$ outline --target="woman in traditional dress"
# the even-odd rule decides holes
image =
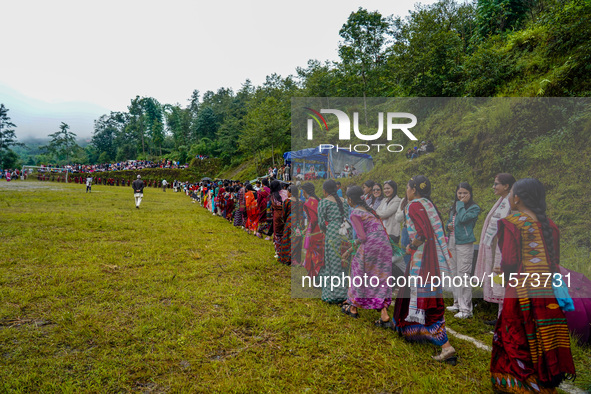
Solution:
[[[233,188],[232,186],[228,186],[224,195],[225,214],[225,218],[229,221],[231,221],[233,217],[234,206],[233,193]]]
[[[309,276],[314,277],[318,275],[324,264],[324,236],[319,228],[318,219],[318,209],[319,199],[315,193],[315,188],[312,183],[308,182],[302,185],[303,194],[306,201],[304,204],[304,209],[308,222],[304,239],[304,264]]]
[[[238,205],[236,211],[235,209],[234,226],[244,226],[246,218],[245,219],[246,211],[245,190],[245,186],[238,186],[239,189],[237,195],[237,203]]]
[[[327,303],[336,304],[344,302],[347,298],[347,290],[346,283],[341,283],[340,286],[333,286],[332,282],[329,278],[333,277],[343,278],[345,271],[341,263],[342,249],[343,241],[348,242],[347,237],[339,234],[340,226],[349,214],[345,209],[343,200],[337,194],[337,188],[335,180],[328,180],[323,183],[323,188],[324,198],[319,202],[318,209],[318,219],[319,227],[324,235],[324,265],[319,274],[323,277],[327,277],[328,279],[322,283],[327,283],[327,286],[323,286],[321,299]]]
[[[449,233],[448,247],[451,253],[450,268],[454,277],[466,278],[471,276],[474,251],[473,245],[475,241],[474,228],[480,212],[480,207],[474,202],[472,188],[468,182],[462,182],[456,187],[455,200],[450,210],[447,226]],[[454,303],[446,309],[456,313],[453,317],[463,319],[472,318],[472,288],[468,283],[464,283],[460,286],[453,286],[453,291]]]
[[[431,280],[435,277],[450,276],[449,261],[449,254],[440,213],[431,200],[431,184],[427,177],[419,175],[412,178],[407,185],[406,193],[408,202],[406,209],[407,226],[410,242],[406,250],[411,256],[410,262],[406,269],[407,284],[400,289],[395,303],[394,318],[395,328],[407,341],[429,342],[442,347],[441,354],[432,357],[437,361],[446,361],[454,365],[457,359],[455,350],[448,341],[444,316],[445,307],[442,294],[442,287]]]
[[[225,218],[225,214],[226,204],[225,194],[226,192],[225,187],[221,186],[216,197],[217,201],[217,205],[216,203],[218,215],[224,218]],[[177,188],[178,190],[178,185]]]
[[[257,202],[252,184],[248,183],[245,188],[246,190],[245,196],[246,210],[246,214],[247,218],[245,228],[248,233],[255,233],[257,229],[258,225],[258,217]]]
[[[527,178],[518,181],[514,184],[508,197],[512,210],[517,211],[498,222],[498,239],[502,256],[501,267],[506,283],[503,305],[495,330],[490,370],[493,387],[496,391],[513,393],[522,392],[553,393],[564,379],[575,379],[575,369],[570,348],[570,341],[567,323],[562,307],[573,306],[569,296],[557,299],[554,293],[553,280],[545,280],[551,275],[553,279],[567,280],[559,275],[559,232],[557,227],[546,215],[545,189],[537,179]]]
[[[280,194],[281,186],[281,182],[277,180],[272,180],[270,190],[271,190],[269,200],[272,213],[273,221],[273,241],[276,253],[275,258],[279,258],[281,240],[283,233],[284,224],[283,217],[283,200]]]
[[[213,216],[214,214],[215,216],[216,208],[217,204],[215,199],[217,196],[218,190],[218,186],[215,182],[211,184],[210,192],[210,205],[209,209]]]
[[[498,240],[497,235],[498,225],[498,221],[506,217],[510,214],[511,210],[510,204],[508,200],[508,196],[512,187],[516,180],[511,174],[505,173],[500,173],[495,176],[493,186],[493,190],[495,195],[499,196],[498,200],[491,209],[485,221],[481,232],[479,250],[474,275],[480,278],[487,277],[492,273],[499,274],[500,272],[501,253],[498,247]],[[500,315],[502,308],[505,289],[498,281],[485,280],[483,284],[483,296],[485,301],[498,304],[499,308],[498,314]],[[485,322],[490,325],[496,325],[496,319]]]
[[[269,231],[271,226],[267,220],[267,212],[268,198],[270,194],[268,179],[264,178],[262,181],[262,186],[259,190],[257,194],[257,208],[259,213],[258,224],[256,235],[261,238],[263,235],[267,235],[266,239],[269,240]]]
[[[299,264],[301,259],[301,244],[302,240],[301,227],[303,220],[302,205],[297,197],[299,193],[296,185],[291,185],[288,189],[288,198],[283,203],[283,217],[284,223],[283,235],[281,241],[279,257],[280,262],[286,265]]]
[[[347,202],[353,208],[350,217],[351,223],[357,237],[356,243],[357,249],[352,261],[350,274],[351,282],[349,287],[347,304],[343,305],[342,312],[353,317],[358,317],[358,308],[367,309],[374,309],[380,311],[381,315],[380,319],[376,321],[375,325],[385,328],[392,328],[392,323],[387,309],[390,305],[392,300],[392,288],[388,284],[388,279],[392,273],[392,250],[388,235],[381,221],[375,212],[362,197],[363,191],[360,187],[354,186],[347,189]],[[345,258],[352,252],[348,251],[344,256]],[[369,277],[369,281],[363,279]]]
[[[209,185],[204,185],[202,189],[203,193],[203,206],[205,209],[209,209],[210,205],[209,198]]]

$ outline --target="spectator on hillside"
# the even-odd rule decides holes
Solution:
[[[419,155],[423,155],[427,153],[427,145],[426,141],[422,141],[418,151],[419,151]]]

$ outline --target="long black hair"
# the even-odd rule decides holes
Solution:
[[[306,182],[301,186],[303,191],[307,193],[310,197],[314,198],[318,201],[320,200],[317,196],[315,192],[315,187],[312,183],[308,182]]]
[[[341,198],[338,196],[337,191],[337,186],[335,181],[331,179],[329,179],[323,183],[323,190],[328,194],[334,197],[339,208],[339,210],[343,218],[345,218],[345,212],[343,204]]]
[[[279,192],[281,189],[281,183],[277,180],[273,180],[270,185],[270,192],[271,196],[275,199],[276,202],[280,202],[282,201],[281,196]]]
[[[384,182],[384,185],[388,184],[393,190],[392,196],[387,199],[387,204],[389,204],[392,199],[397,196],[397,184],[396,182],[392,180],[389,180]],[[384,196],[385,198],[385,195]]]
[[[346,194],[349,199],[356,205],[362,206],[364,208],[369,212],[379,219],[379,217],[373,209],[367,203],[362,197],[364,193],[362,188],[358,186],[353,186],[348,188]]]
[[[300,205],[299,192],[298,187],[294,185],[293,184],[288,187],[289,194],[290,192],[292,196],[296,200],[291,202],[295,205],[292,208],[291,212],[294,213],[295,211],[295,220],[293,221],[294,225],[299,222],[300,218],[299,205]]]
[[[559,263],[558,260],[553,260],[557,257],[554,249],[553,238],[553,232],[546,214],[547,204],[546,206],[545,189],[542,183],[538,180],[534,178],[524,178],[514,183],[512,189],[514,196],[518,196],[527,208],[531,210],[537,217],[542,226],[542,230],[547,249],[549,253],[549,262],[552,266]]]
[[[368,180],[363,183],[363,185],[364,185],[369,188],[372,189],[375,184],[376,183],[372,180]],[[371,196],[373,190],[369,192]]]
[[[510,186],[509,187],[509,191],[511,189],[513,185],[516,181],[515,179],[511,174],[507,173],[500,173],[495,176],[495,179],[498,179],[501,184]]]
[[[426,176],[422,175],[419,175],[412,177],[408,184],[411,189],[416,189],[418,196],[425,198],[431,202],[435,208],[441,222],[441,223],[445,223],[440,212],[435,204],[431,198],[431,184],[429,180]]]
[[[467,182],[461,182],[457,187],[456,189],[454,202],[450,210],[451,215],[455,215],[456,213],[456,204],[459,200],[458,196],[457,195],[458,190],[461,188],[468,190],[470,194],[470,198],[468,202],[464,205],[466,209],[475,204],[473,197],[473,194],[471,185]]]

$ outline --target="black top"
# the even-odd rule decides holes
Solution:
[[[132,188],[134,189],[134,193],[143,193],[144,186],[144,182],[140,179],[135,179],[132,184]]]

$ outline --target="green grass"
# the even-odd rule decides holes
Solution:
[[[86,195],[84,185],[32,181],[0,183],[0,328],[0,392],[345,392],[489,392],[489,354],[464,341],[450,337],[461,357],[457,367],[437,364],[430,357],[438,350],[433,346],[407,343],[391,332],[373,327],[376,311],[361,311],[361,319],[353,320],[317,299],[291,299],[290,269],[275,262],[271,244],[243,232],[191,202],[184,194],[147,188],[140,210],[135,209],[130,187],[93,186],[93,192]],[[477,319],[471,322],[456,321],[448,314],[449,325],[457,331],[475,336],[490,345],[486,327]],[[575,348],[580,388],[589,383],[591,351]]]

